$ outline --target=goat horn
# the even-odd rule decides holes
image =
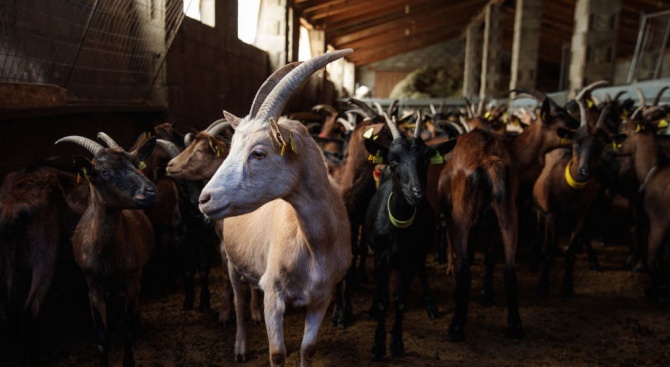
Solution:
[[[193,141],[193,133],[188,132],[184,137],[184,143],[185,147],[186,147],[190,146]]]
[[[609,84],[609,82],[605,80],[601,80],[590,84],[583,89],[582,90],[575,98],[577,100],[583,99],[585,97],[586,93],[590,93],[591,91],[595,89]]]
[[[373,102],[374,105],[377,110],[378,115],[379,114],[383,114],[383,108],[379,102]]]
[[[433,115],[437,114],[436,113],[436,109],[435,107],[431,102],[430,107],[432,116]]]
[[[99,132],[96,137],[101,140],[110,148],[120,148],[120,147],[110,136],[103,132]]]
[[[472,110],[471,104],[467,97],[464,97],[464,98],[466,105],[466,110],[467,118],[470,119],[474,117],[474,113]]]
[[[620,91],[614,96],[614,97],[613,101],[617,102],[620,97],[627,92],[624,90]]]
[[[387,112],[387,114],[390,116],[394,115],[393,114],[394,109],[398,106],[399,101],[397,99],[392,102],[392,104],[388,107]]]
[[[415,129],[414,134],[414,138],[420,138],[421,134],[421,126],[423,121],[422,118],[422,113],[421,109],[418,109],[417,113],[417,117]]]
[[[388,114],[384,113],[383,115],[390,130],[393,138],[393,140],[402,138],[401,137],[401,135],[395,123],[389,118]]]
[[[446,104],[444,100],[443,100],[440,105],[440,109],[439,110],[440,114],[444,114],[446,112],[445,109],[445,104]]]
[[[488,98],[487,96],[484,96],[480,99],[477,112],[477,116],[482,116],[484,112],[485,105]]]
[[[56,141],[55,144],[58,144],[64,142],[71,142],[79,145],[85,148],[95,156],[97,156],[104,148],[102,145],[91,139],[79,136],[66,136]]]
[[[634,87],[638,95],[639,100],[640,102],[640,106],[645,107],[647,103],[646,98],[644,94],[639,87],[636,86]]]
[[[338,114],[338,112],[333,106],[324,104],[319,104],[312,107],[312,109],[313,112],[318,112],[322,110],[324,110],[332,115],[333,114]]]
[[[263,102],[254,118],[256,118],[264,121],[273,118],[277,120],[281,114],[285,106],[295,91],[299,88],[301,84],[315,72],[329,63],[352,53],[353,49],[344,49],[336,51],[329,52],[311,59],[302,63],[292,70],[283,78],[279,82],[272,90]]]
[[[162,139],[157,139],[156,141],[157,145],[161,147],[169,154],[171,158],[173,158],[180,154],[181,152],[177,145],[170,141]]]
[[[653,106],[657,106],[663,94],[668,88],[668,86],[665,86],[659,90],[652,104]]]
[[[254,118],[258,112],[262,104],[270,93],[285,76],[303,62],[292,62],[280,68],[270,75],[261,86],[257,92],[252,103],[250,111],[249,117]]]
[[[584,103],[583,99],[579,98],[581,99],[576,99],[577,102],[579,106],[580,112],[580,127],[587,126],[588,122],[587,120],[586,107]]]
[[[350,98],[352,99],[349,99],[348,103],[353,104],[361,108],[364,114],[369,118],[373,120],[377,118],[379,115],[376,111],[367,104],[357,99],[356,99]]]
[[[642,111],[643,107],[644,106],[638,106],[633,113],[630,118],[631,121],[635,120],[635,119],[640,112]]]
[[[345,119],[340,117],[336,121],[342,125],[347,131],[353,131],[355,127],[355,125],[349,121]]]
[[[219,123],[211,127],[206,131],[209,135],[214,136],[215,136],[223,132],[226,127],[231,126],[231,123],[225,119],[221,119]]]

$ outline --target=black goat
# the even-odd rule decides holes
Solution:
[[[363,231],[366,241],[374,252],[375,260],[376,289],[374,297],[372,313],[376,316],[377,324],[372,352],[376,361],[384,356],[386,339],[385,321],[389,300],[388,284],[391,269],[397,269],[400,274],[400,282],[395,299],[396,314],[391,339],[391,352],[394,357],[403,355],[402,322],[406,297],[415,269],[419,275],[429,316],[433,319],[437,317],[437,310],[429,290],[426,276],[425,261],[427,253],[433,248],[435,221],[433,211],[425,196],[427,170],[431,160],[441,163],[444,155],[455,146],[456,140],[450,140],[433,147],[427,146],[420,137],[421,119],[417,121],[414,137],[410,139],[403,138],[395,124],[386,115],[386,121],[393,135],[393,139],[389,146],[372,139],[365,140],[366,149],[376,158],[376,164],[381,160],[388,164],[389,170],[382,177],[380,185],[369,205]]]

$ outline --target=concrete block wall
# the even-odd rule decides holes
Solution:
[[[187,17],[184,21],[166,60],[169,107],[169,118],[178,122],[178,126],[183,130],[186,126],[201,130],[215,120],[223,117],[222,112],[223,108],[239,116],[246,115],[257,90],[270,73],[270,67],[267,53],[237,39],[237,29],[232,27],[227,18],[219,21],[219,13],[230,13],[230,9],[217,9],[217,27],[213,28]]]
[[[356,83],[367,86],[373,91],[375,84],[375,71],[411,71],[424,66],[433,66],[458,65],[462,70],[465,48],[465,40],[452,40],[452,41],[441,43],[411,52],[399,55],[371,64],[356,68]]]

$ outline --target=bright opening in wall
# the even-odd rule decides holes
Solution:
[[[260,4],[260,0],[238,0],[238,38],[242,41],[255,46],[259,12]]]
[[[310,43],[309,32],[304,26],[301,26],[300,29],[299,48],[298,61],[305,61],[311,59],[313,56]]]
[[[211,27],[215,27],[215,0],[183,0],[183,6],[184,14],[189,17],[199,21],[202,23]]]

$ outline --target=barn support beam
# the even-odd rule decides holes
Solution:
[[[578,90],[594,81],[602,79],[612,81],[615,69],[615,62],[619,17],[621,6],[621,0],[578,0],[575,7],[574,18],[574,27],[571,45],[571,56],[569,72],[569,82],[568,97],[573,97]]]
[[[290,62],[297,61],[298,57],[298,52],[300,28],[299,16],[288,4],[288,0],[261,0],[256,40],[256,46],[268,52],[271,68],[275,70]]]
[[[521,88],[534,89],[536,85],[538,62],[538,55],[540,36],[540,30],[542,10],[542,0],[516,0],[511,70],[511,75],[509,89]]]
[[[498,2],[492,2],[487,5],[484,11],[484,23],[481,70],[480,97],[497,95],[501,91],[501,87],[500,83],[502,78],[501,55],[502,49],[503,21],[503,13],[501,6]]]
[[[467,27],[466,34],[465,56],[464,69],[463,96],[472,100],[476,96],[479,94],[481,73],[482,49],[482,24],[478,22],[473,22]]]

